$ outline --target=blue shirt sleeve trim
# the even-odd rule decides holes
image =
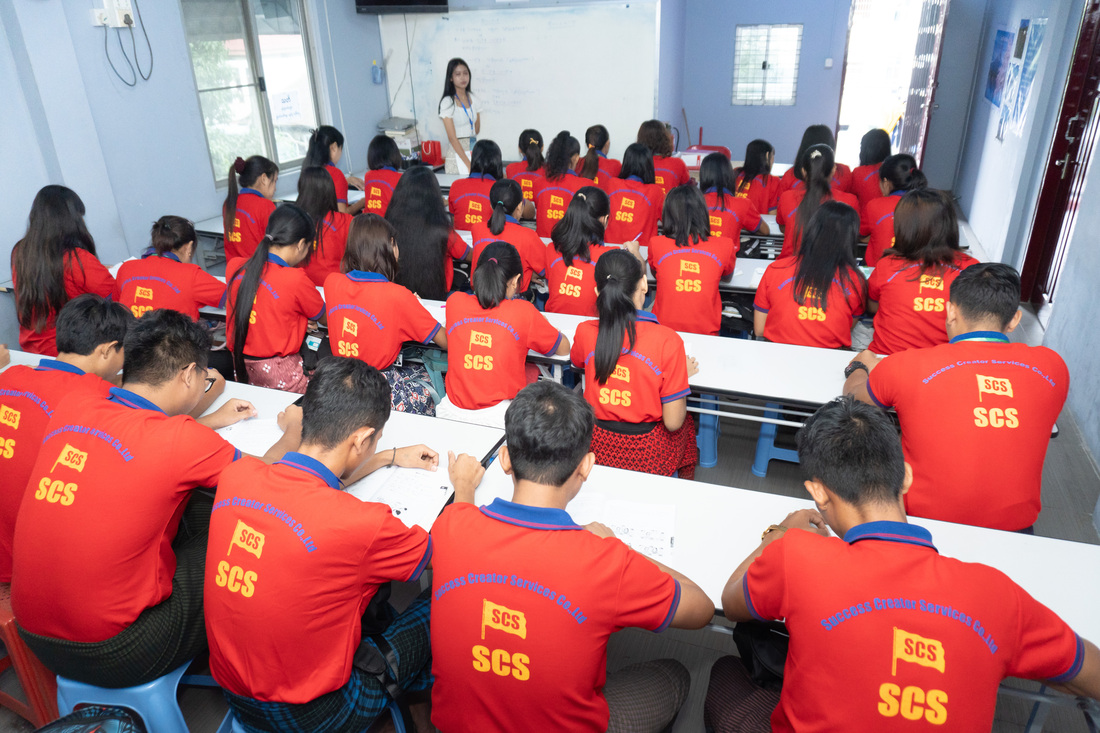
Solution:
[[[874,403],[876,405],[887,410],[890,406],[883,403],[874,393],[871,387],[870,380],[868,376],[868,380],[866,383],[866,388],[869,396]]]
[[[678,580],[674,579],[675,587],[675,592],[668,611],[665,618],[659,626],[653,630],[657,633],[662,632],[668,628],[673,620],[677,610],[681,597],[681,586]]]
[[[672,395],[660,398],[663,405],[686,397],[690,395],[690,389],[686,389]]]
[[[545,356],[553,356],[557,350],[560,345],[564,335],[559,330],[557,339],[554,345],[549,351],[543,352]]]
[[[236,461],[241,459],[242,458],[242,454],[240,450],[235,448],[234,451],[234,456],[232,460],[235,462]]]
[[[442,325],[437,323],[435,327],[431,332],[422,342],[424,344],[429,344],[434,338],[440,329]]]
[[[743,596],[748,610],[754,619],[761,621],[767,621],[769,620],[760,615],[756,610],[752,602],[751,597],[747,583],[747,571],[742,580],[742,584]]]
[[[1084,659],[1084,647],[1083,642],[1080,636],[1075,634],[1076,642],[1076,649],[1074,661],[1068,670],[1064,673],[1055,677],[1051,677],[1048,681],[1056,683],[1066,682],[1075,678],[1081,671]]]
[[[319,320],[325,313],[325,306],[324,303],[318,313],[309,319],[315,321]]]
[[[766,309],[754,304],[753,308],[754,308],[755,311],[760,312],[766,314],[769,312],[769,309]]]
[[[412,582],[418,580],[421,575],[430,563],[434,548],[431,536],[429,534],[428,539],[428,543],[422,559],[406,582]]]
[[[226,306],[228,291],[227,287],[223,292],[221,298],[217,307],[224,309]]]

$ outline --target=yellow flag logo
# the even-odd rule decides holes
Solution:
[[[990,394],[995,396],[1014,397],[1011,383],[1008,379],[976,375],[978,384],[979,402],[982,402],[982,394]]]
[[[481,629],[481,639],[485,640],[485,628],[493,628],[526,639],[527,632],[525,616],[523,612],[513,610],[501,605],[483,599],[483,609]]]
[[[680,275],[687,273],[699,274],[701,272],[699,263],[687,260],[682,260],[680,264]]]
[[[472,200],[469,204],[469,211],[481,212],[483,209],[481,203]]]
[[[476,346],[482,346],[488,348],[492,348],[492,338],[491,334],[475,331],[471,331],[470,336],[470,347]]]
[[[520,180],[522,188],[533,188],[533,181],[527,178],[525,178]]]
[[[622,208],[627,209],[635,209],[635,204],[633,200],[629,198],[624,198],[622,201]]]
[[[66,443],[58,457],[50,470],[51,474],[59,464],[73,469],[82,472],[86,464],[88,453],[77,449]]]
[[[942,291],[944,288],[944,282],[942,277],[930,275],[921,275],[919,282],[919,290],[922,291],[927,288]]]
[[[571,266],[567,268],[565,278],[574,278],[579,280],[583,279],[583,272],[579,267]]]
[[[663,176],[655,176],[655,180],[656,184],[663,186],[665,181]]]
[[[370,192],[370,197],[380,197],[382,194],[380,189],[372,186]]]
[[[6,425],[17,430],[19,427],[21,416],[21,412],[5,405],[0,404],[0,424]]]
[[[895,677],[897,673],[897,661],[902,661],[936,669],[941,673],[945,673],[945,654],[943,646],[940,641],[923,637],[894,627],[893,632],[893,650],[892,673]]]
[[[721,218],[717,216],[709,216],[709,223],[712,228],[721,227]]]
[[[550,202],[551,206],[564,206],[564,201],[563,197],[555,195],[551,195],[551,200]]]
[[[144,287],[136,287],[136,298],[149,299],[153,299],[153,292],[152,288]]]
[[[343,326],[342,333],[349,334],[353,336],[357,336],[357,323],[353,320],[349,318],[345,317],[343,322]]]
[[[613,371],[612,378],[618,379],[622,381],[629,382],[630,380],[630,375],[629,368],[619,365],[617,365]]]
[[[237,546],[259,559],[261,556],[265,540],[264,534],[259,532],[245,523],[245,522],[239,519],[234,530],[229,547],[227,551],[227,555],[231,553],[233,547]]]

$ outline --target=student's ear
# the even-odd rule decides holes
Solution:
[[[945,325],[949,328],[957,322],[958,316],[958,310],[954,304],[949,299],[945,305]]]
[[[1023,311],[1020,309],[1018,309],[1013,317],[1010,321],[1006,328],[1004,329],[1004,333],[1010,333],[1016,329],[1021,320]]]
[[[601,217],[600,216],[599,221],[602,225],[606,227],[609,221],[610,217],[609,215],[605,215]]]
[[[506,475],[512,475],[512,466],[508,449],[506,445],[502,445],[498,453],[498,460],[500,463],[501,468]]]
[[[820,512],[830,503],[830,498],[823,483],[814,479],[804,481],[804,486],[817,506]]]
[[[100,344],[96,346],[93,352],[93,356],[97,359],[102,361],[106,361],[114,358],[121,346],[120,342],[116,341],[111,341]]]
[[[907,462],[904,462],[904,476],[900,496],[906,495],[913,481],[913,472],[911,464]]]
[[[363,459],[368,458],[373,455],[376,442],[375,428],[365,426],[358,429],[351,434],[351,448]]]
[[[596,455],[592,452],[588,452],[582,459],[575,472],[581,477],[582,482],[587,480],[590,473],[595,464]]]

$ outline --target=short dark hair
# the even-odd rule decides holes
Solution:
[[[517,394],[505,414],[506,442],[514,476],[518,479],[553,486],[563,486],[589,450],[594,426],[594,411],[584,398],[560,384],[544,380],[527,386]]]
[[[899,436],[890,418],[880,409],[857,401],[848,396],[837,398],[819,408],[806,422],[797,435],[798,456],[804,475],[809,479],[821,482],[845,502],[858,506],[874,503],[893,504],[899,499],[904,481],[904,457]]]
[[[158,309],[145,313],[128,332],[124,342],[126,354],[123,371],[123,382],[156,385],[162,384],[173,378],[176,373],[193,362],[199,367],[205,369],[208,362],[210,339],[206,329],[186,315],[172,309]]]
[[[56,344],[58,352],[88,356],[101,344],[117,342],[116,350],[122,348],[128,331],[136,319],[126,307],[94,294],[86,293],[71,300],[61,309],[56,322]]]
[[[950,301],[961,311],[961,315],[968,321],[978,321],[994,317],[999,323],[1002,330],[1008,326],[1019,308],[1021,289],[1021,283],[1019,275],[1015,269],[1008,265],[999,263],[980,263],[964,269],[951,284],[950,293]]]
[[[334,448],[363,426],[374,428],[377,435],[388,419],[391,408],[391,390],[388,382],[379,370],[358,359],[330,356],[321,360],[309,383],[302,404],[302,443],[317,445],[327,449]]]

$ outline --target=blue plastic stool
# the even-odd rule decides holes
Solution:
[[[86,703],[129,708],[141,717],[147,730],[159,733],[190,733],[176,699],[176,691],[189,663],[151,682],[128,688],[113,689],[99,687],[57,676],[57,699],[59,714],[63,716],[71,713],[76,705]]]
[[[719,416],[705,413],[698,413],[697,445],[699,453],[699,467],[712,468],[717,465],[717,445],[720,432],[720,421]],[[717,396],[703,394],[696,400],[689,400],[689,402],[703,408],[718,410]]]
[[[393,700],[389,700],[386,707],[391,716],[396,733],[405,733],[404,719],[397,703]],[[227,713],[216,733],[244,733],[244,729],[239,723],[231,711]]]
[[[791,449],[779,448],[774,445],[778,426],[773,423],[761,423],[756,449],[754,462],[750,470],[756,477],[766,477],[769,461],[773,459],[782,460],[795,463],[799,463],[797,451]],[[775,403],[767,403],[764,416],[773,419],[778,419],[780,406]]]

